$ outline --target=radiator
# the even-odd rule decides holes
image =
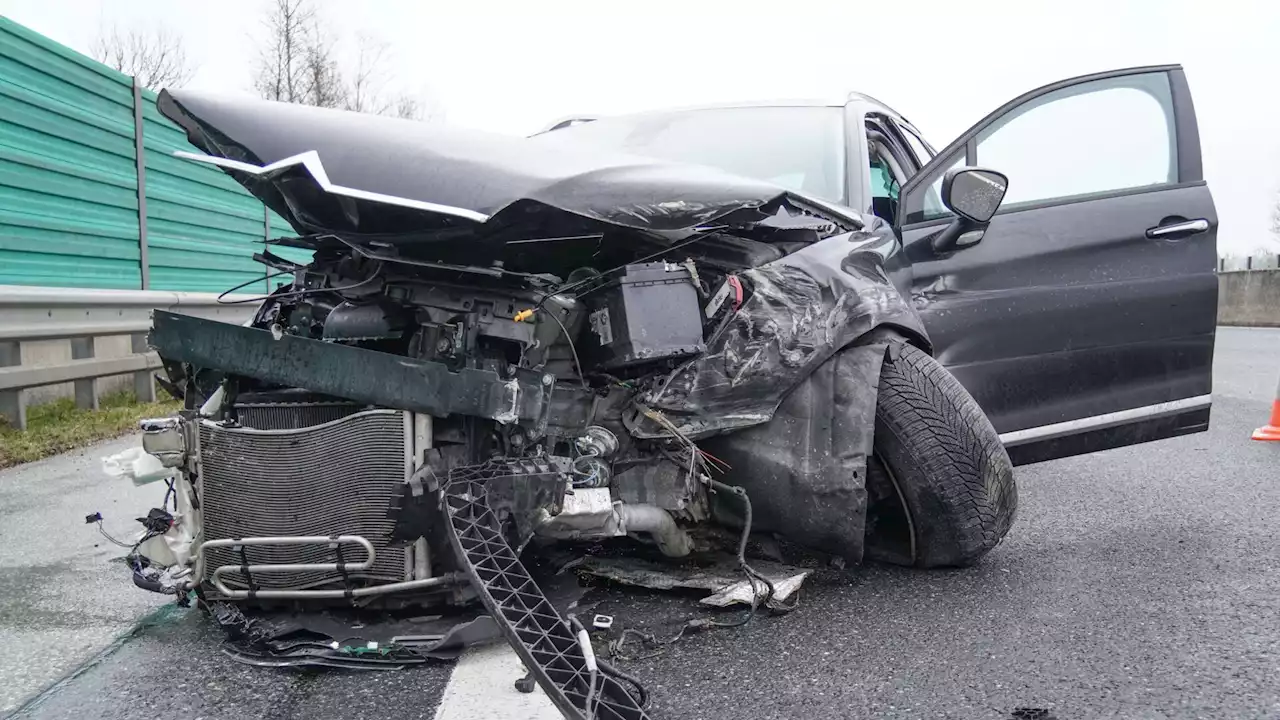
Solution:
[[[205,540],[252,537],[360,535],[374,544],[376,562],[361,578],[391,582],[406,580],[406,550],[388,543],[394,524],[387,512],[400,491],[411,466],[411,420],[406,412],[391,410],[367,410],[307,428],[269,430],[222,426],[203,421],[198,432],[200,473],[199,490]],[[336,563],[335,552],[324,545],[296,546],[246,546],[247,564]],[[263,589],[302,589],[342,583],[337,571],[271,572],[253,572],[253,583]],[[206,579],[219,565],[243,565],[246,559],[230,548],[210,548],[204,563]],[[247,579],[238,571],[222,576],[229,586],[247,587]],[[362,549],[346,547],[346,563],[364,560]]]
[[[330,422],[358,412],[365,407],[359,404],[337,401],[325,402],[237,403],[235,407],[238,419],[241,425],[251,428],[272,430],[283,429],[302,429]]]

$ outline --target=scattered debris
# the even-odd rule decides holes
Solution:
[[[128,448],[121,452],[102,458],[102,469],[107,476],[116,479],[127,479],[135,485],[143,485],[172,478],[178,473],[177,469],[164,466],[160,459],[146,452],[142,446]]]
[[[514,684],[517,691],[526,694],[530,694],[534,692],[536,688],[536,681],[532,673],[526,670],[526,674],[522,677],[517,679]]]
[[[1012,720],[1056,720],[1052,713],[1051,709],[1043,708],[1020,707],[1014,709],[1011,714]]]
[[[745,578],[734,557],[726,553],[715,556],[715,561],[702,565],[687,563],[676,565],[649,561],[628,557],[585,557],[573,567],[584,573],[626,584],[661,590],[681,588],[708,591],[712,594],[699,600],[702,604],[717,607],[728,607],[735,604],[751,605],[753,600],[752,583]],[[786,564],[766,561],[753,561],[752,566],[773,584],[774,590],[769,606],[787,603],[800,587],[812,570]],[[766,588],[756,585],[756,602],[762,601]]]
[[[489,616],[476,608],[454,615],[417,616],[389,613],[375,616],[350,610],[300,613],[258,611],[249,616],[234,603],[216,602],[210,604],[212,618],[228,633],[228,641],[222,650],[231,658],[247,664],[262,666],[319,666],[361,669],[396,669],[433,660],[455,660],[466,647],[489,643],[498,639],[497,629]]]

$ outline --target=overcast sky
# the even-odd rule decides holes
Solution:
[[[626,3],[541,1],[316,0],[326,21],[350,52],[360,32],[388,44],[389,89],[415,94],[447,123],[525,135],[567,115],[617,113],[654,108],[773,98],[841,98],[851,89],[871,94],[904,114],[939,148],[1000,103],[1028,89],[1073,75],[1135,65],[1181,63],[1186,69],[1196,105],[1206,172],[1220,215],[1219,248],[1230,253],[1280,245],[1267,231],[1280,186],[1280,2],[1244,0],[1072,0],[1050,3],[1027,0],[878,2],[847,0],[765,2],[693,0]],[[142,29],[164,26],[184,39],[189,57],[199,67],[189,87],[232,93],[251,93],[255,52],[268,0],[0,0],[0,13],[85,53],[103,25]]]

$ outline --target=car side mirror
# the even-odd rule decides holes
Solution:
[[[949,170],[944,177],[941,190],[942,201],[946,207],[958,216],[978,224],[984,224],[990,221],[1000,206],[1008,186],[1008,178],[999,172],[977,168],[966,167]]]
[[[1007,176],[992,170],[969,167],[951,169],[945,175],[941,186],[942,203],[956,215],[956,220],[936,235],[931,242],[933,250],[938,253],[945,253],[975,244],[981,240],[983,230],[996,213],[1005,195],[1008,185]]]

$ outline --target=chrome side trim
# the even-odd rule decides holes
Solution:
[[[254,175],[264,175],[297,165],[302,165],[326,192],[349,197],[455,216],[481,223],[488,221],[489,216],[472,210],[388,195],[333,184],[329,179],[317,152],[313,150],[295,155],[264,166],[258,166],[230,159],[183,151],[175,151],[174,156],[197,162],[205,163]]]
[[[1154,419],[1175,415],[1180,413],[1211,407],[1212,395],[1203,395],[1163,403],[1053,424],[1004,433],[999,436],[1006,448],[1038,441],[1050,440],[1084,432],[1114,427],[1141,420]]]

